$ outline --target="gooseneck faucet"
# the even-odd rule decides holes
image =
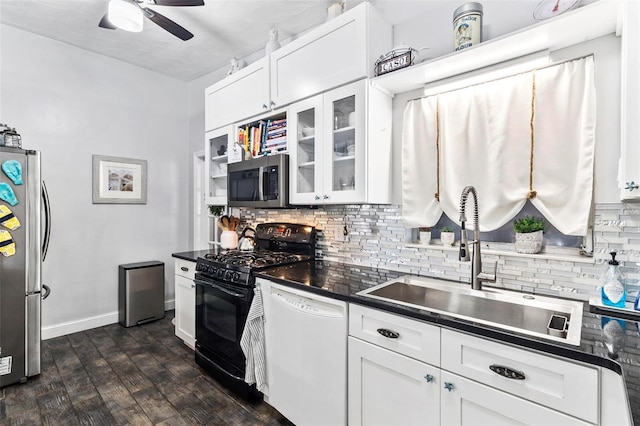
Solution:
[[[495,282],[496,277],[494,268],[494,274],[487,274],[482,272],[481,247],[480,239],[479,218],[478,198],[476,190],[473,186],[466,186],[462,192],[460,202],[460,214],[461,232],[460,241],[459,260],[466,262],[470,260],[467,233],[465,225],[467,220],[465,215],[467,199],[471,193],[474,203],[474,217],[473,240],[471,243],[473,248],[471,271],[471,288],[475,290],[482,290],[482,282]]]

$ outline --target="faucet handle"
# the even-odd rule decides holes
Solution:
[[[496,282],[497,262],[496,260],[494,263],[493,261],[493,273],[483,272],[478,273],[477,276],[478,280],[484,282],[489,282],[494,283]]]
[[[470,260],[469,252],[468,243],[467,233],[463,222],[460,236],[459,249],[459,261],[462,261],[466,262]]]

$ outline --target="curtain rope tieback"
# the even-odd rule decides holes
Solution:
[[[529,175],[529,189],[527,197],[530,200],[537,196],[537,192],[533,188],[533,179],[534,157],[535,136],[534,129],[535,108],[536,80],[536,72],[535,68],[532,72],[532,82],[531,105],[530,130],[530,157],[529,168],[530,166]]]
[[[440,202],[440,195],[439,197],[440,189],[440,129],[440,110],[439,97],[436,97],[436,192],[434,195],[436,201]]]

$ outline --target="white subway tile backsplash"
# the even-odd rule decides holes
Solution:
[[[318,238],[318,254],[327,258],[374,267],[387,268],[465,282],[469,282],[470,262],[459,262],[457,247],[444,247],[434,240],[432,244],[424,247],[410,243],[412,232],[404,227],[401,206],[389,205],[334,205],[315,209],[265,210],[241,209],[240,215],[247,226],[253,226],[258,223],[278,221],[309,224],[323,230],[346,225],[350,235],[346,242],[336,242],[332,231]],[[498,286],[535,293],[558,295],[585,300],[597,294],[599,280],[610,257],[609,252],[615,250],[623,272],[630,280],[640,280],[640,209],[633,204],[621,203],[609,203],[595,205],[594,235],[595,241],[593,259],[573,257],[569,255],[555,256],[528,256],[507,252],[496,254],[483,252],[484,269],[497,260]],[[510,251],[511,244],[493,244],[499,250],[503,247]],[[548,253],[556,253],[550,248]]]

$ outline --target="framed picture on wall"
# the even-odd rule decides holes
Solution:
[[[108,203],[121,204],[146,204],[147,196],[147,161],[143,160],[97,155],[93,155],[93,204],[100,204]]]

